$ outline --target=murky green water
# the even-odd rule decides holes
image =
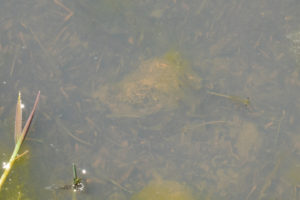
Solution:
[[[2,163],[8,160],[14,145],[13,133],[15,105],[19,89],[25,102],[24,117],[29,115],[36,94],[40,89],[41,97],[38,109],[27,139],[20,152],[28,149],[30,153],[17,161],[9,178],[0,194],[0,199],[108,199],[112,200],[153,199],[263,199],[299,199],[300,109],[299,14],[300,4],[296,0],[278,1],[224,1],[189,0],[185,1],[171,0],[156,1],[150,0],[81,0],[25,1],[2,1],[0,8],[0,158]],[[57,189],[73,182],[72,163],[76,164],[79,176],[85,179],[86,189],[83,193]]]

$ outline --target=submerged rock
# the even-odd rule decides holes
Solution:
[[[161,58],[156,58],[148,60],[142,62],[136,70],[123,78],[120,82],[101,86],[93,93],[93,97],[98,99],[103,103],[109,107],[113,115],[119,117],[143,117],[157,112],[164,109],[173,109],[177,107],[179,101],[182,100],[185,95],[185,89],[188,88],[201,89],[201,79],[193,74],[189,68],[186,61],[183,60],[178,52],[170,52]]]

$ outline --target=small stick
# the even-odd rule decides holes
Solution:
[[[256,189],[256,185],[254,185],[251,190],[248,194],[246,198],[246,200],[248,200],[251,195]]]
[[[72,11],[61,2],[58,0],[54,0],[54,3],[61,7],[66,11],[69,13],[64,19],[65,22],[69,20],[73,15],[74,14],[73,11]]]
[[[54,42],[55,44],[58,40],[60,38],[67,28],[67,26],[66,26],[61,29],[61,30],[56,36],[54,40]]]
[[[13,60],[11,66],[10,76],[12,77],[13,73],[14,73],[15,65],[17,57],[18,51],[16,50]]]
[[[250,104],[250,100],[249,98],[243,99],[245,98],[241,98],[237,96],[231,96],[223,94],[210,91],[208,91],[209,94],[217,96],[226,98],[235,102],[241,103],[242,104],[246,106],[249,106]]]
[[[31,34],[32,34],[35,41],[37,42],[44,53],[45,54],[48,56],[49,56],[46,49],[41,42],[38,37],[33,31],[30,27],[27,26],[23,23],[20,24],[26,29],[29,30]]]
[[[107,181],[112,184],[119,188],[120,189],[130,194],[134,193],[130,190],[126,188],[120,184],[115,181],[111,179],[105,178],[104,176],[105,181]],[[101,182],[98,178],[94,178],[90,181],[94,181],[98,183],[102,183]]]
[[[61,121],[62,120],[60,120],[56,118],[55,120],[58,126],[62,129],[63,129],[63,130],[66,134],[70,136],[77,141],[83,144],[90,146],[92,146],[91,144],[81,139],[70,132]]]

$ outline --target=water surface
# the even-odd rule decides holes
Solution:
[[[29,155],[18,161],[1,195],[8,199],[16,199],[21,193],[21,199],[129,199],[159,177],[165,183],[182,184],[192,192],[195,199],[299,199],[299,156],[300,150],[299,135],[300,113],[299,78],[300,68],[297,38],[291,36],[300,32],[299,21],[300,2],[294,0],[278,1],[226,1],[188,0],[184,1],[168,0],[159,1],[149,0],[83,0],[25,1],[14,0],[1,2],[0,13],[0,139],[1,162],[7,161],[13,149],[13,124],[16,100],[19,89],[23,95],[23,101],[26,105],[23,115],[28,115],[37,92],[41,90],[40,104],[23,150],[29,149]],[[134,108],[122,115],[109,105],[107,98],[96,98],[94,94],[103,86],[111,88],[137,73],[139,81],[146,77],[136,72],[143,63],[162,58],[167,52],[177,52],[190,69],[185,77],[199,77],[199,82],[185,82],[178,84],[179,93],[167,92],[165,98],[172,96],[176,101],[162,101],[158,95],[159,107],[154,104],[152,112],[144,106],[148,103],[145,97],[138,105],[147,110],[147,114],[138,115]],[[87,191],[74,195],[68,190],[45,190],[51,185],[59,186],[72,183],[72,163],[76,163],[79,171],[86,169],[86,174],[79,173],[87,182]],[[236,99],[247,99],[251,99],[248,107]],[[136,96],[127,103],[134,106]],[[165,102],[173,102],[172,107]]]

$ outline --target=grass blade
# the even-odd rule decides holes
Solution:
[[[35,112],[36,108],[38,104],[40,95],[40,91],[39,91],[36,98],[33,108],[29,116],[23,129],[19,139],[21,139],[22,142],[21,143],[23,142],[25,138],[31,123]]]
[[[26,154],[29,151],[26,151],[20,155],[18,157],[18,153],[28,131],[30,125],[32,121],[37,105],[39,101],[40,91],[39,91],[36,98],[33,108],[22,131],[19,130],[22,129],[22,123],[21,98],[21,94],[19,93],[17,104],[16,116],[15,123],[15,146],[12,154],[9,160],[4,169],[4,171],[0,178],[0,191],[10,171],[16,160]]]
[[[18,139],[19,139],[22,132],[22,106],[21,97],[21,93],[19,90],[18,100],[16,105],[16,109],[15,124],[15,131],[14,135],[15,143],[17,143]]]

